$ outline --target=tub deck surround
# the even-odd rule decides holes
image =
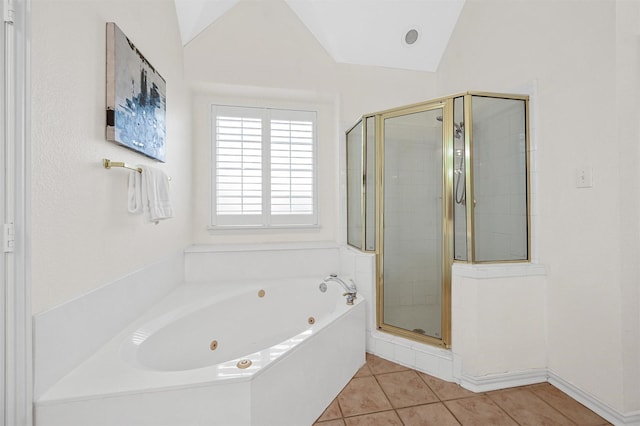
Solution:
[[[34,315],[33,322],[34,357],[34,396],[36,400],[62,378],[97,351],[125,327],[146,312],[184,281],[184,254],[181,250],[79,297],[41,313]]]
[[[187,248],[184,253],[185,265],[185,282],[209,282],[214,279],[218,282],[241,280],[267,280],[303,276],[320,276],[324,277],[332,273],[340,272],[340,245],[330,241],[312,241],[310,242],[262,243],[252,244],[219,244],[194,245]]]
[[[318,287],[324,276],[266,281],[240,281],[221,284],[207,283],[182,284],[148,312],[120,333],[95,354],[64,377],[35,402],[37,425],[114,425],[131,423],[138,425],[204,424],[211,425],[269,425],[271,421],[281,421],[283,412],[290,412],[292,425],[311,424],[363,364],[365,351],[365,305],[360,297],[353,306],[348,306],[338,285],[330,285],[326,293],[319,292]],[[238,361],[251,360],[249,368],[238,368]],[[235,333],[228,324],[235,324]]]

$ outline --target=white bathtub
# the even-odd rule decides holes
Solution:
[[[198,425],[287,425],[310,426],[365,361],[365,334],[364,305],[360,296],[352,307],[346,304],[342,289],[334,282],[328,283],[328,290],[323,293],[318,288],[322,276],[273,281],[218,284],[183,284],[149,312],[113,339],[98,352],[57,383],[36,402],[36,425],[131,425],[173,425],[177,426]]]

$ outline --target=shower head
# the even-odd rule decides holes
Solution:
[[[458,139],[461,138],[462,134],[464,130],[464,124],[465,123],[461,122],[459,124],[454,122],[454,137]],[[436,120],[440,122],[443,122],[443,116],[438,116],[437,115]]]

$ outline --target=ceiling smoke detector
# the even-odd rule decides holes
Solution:
[[[406,32],[406,33],[404,37],[404,40],[407,45],[412,45],[417,41],[419,37],[419,31],[415,29],[411,29]]]

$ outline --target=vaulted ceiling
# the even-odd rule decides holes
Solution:
[[[436,71],[464,4],[464,0],[284,0],[336,62],[424,71]],[[241,1],[275,1],[271,0],[174,0],[183,44],[185,45]]]

